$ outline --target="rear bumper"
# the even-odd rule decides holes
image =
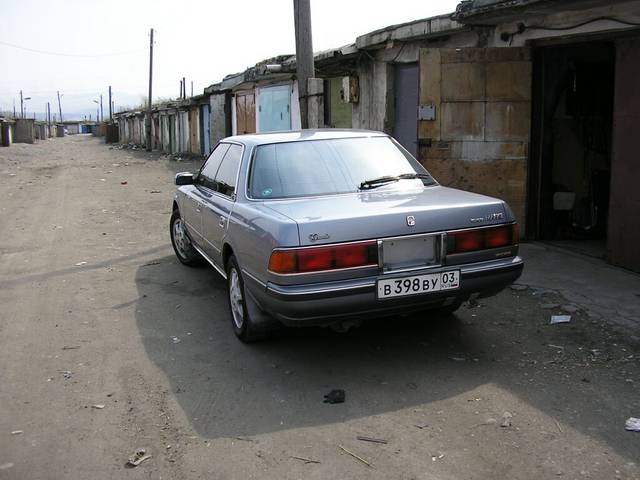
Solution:
[[[244,281],[262,309],[266,311],[286,325],[292,326],[313,325],[325,325],[344,319],[368,318],[409,312],[429,308],[435,308],[466,300],[472,295],[483,297],[494,295],[512,283],[521,275],[524,263],[519,256],[504,259],[435,269],[413,271],[392,276],[396,278],[426,273],[433,273],[460,270],[460,289],[390,299],[377,300],[376,283],[381,276],[374,276],[346,281],[286,286],[269,283],[265,286],[257,283],[249,278]]]

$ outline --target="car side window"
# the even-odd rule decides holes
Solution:
[[[214,179],[225,155],[231,144],[224,143],[220,143],[212,152],[201,169],[196,183],[212,190],[216,190]]]
[[[240,165],[242,154],[242,147],[238,145],[232,144],[229,148],[217,173],[215,178],[216,190],[220,193],[227,196],[232,197],[235,192],[237,176]]]

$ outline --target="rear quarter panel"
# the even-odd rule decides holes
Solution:
[[[298,245],[299,241],[297,225],[294,221],[285,216],[265,207],[259,202],[251,202],[247,203],[236,203],[229,224],[227,242],[233,250],[240,267],[265,284],[268,279],[268,262],[273,249],[281,245]]]

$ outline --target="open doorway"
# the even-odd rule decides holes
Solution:
[[[535,238],[548,241],[599,258],[605,258],[609,202],[609,190],[611,167],[612,117],[614,90],[615,49],[613,42],[589,42],[580,44],[558,45],[537,48],[534,57],[534,75],[532,148],[530,176],[529,231]]]

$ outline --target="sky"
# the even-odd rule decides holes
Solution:
[[[52,115],[58,111],[56,92],[60,90],[62,110],[79,118],[90,113],[96,118],[96,101],[102,93],[104,109],[108,113],[108,86],[111,85],[116,110],[140,104],[148,92],[149,56],[149,29],[154,27],[153,101],[179,96],[179,83],[183,76],[187,79],[187,93],[199,94],[208,85],[219,82],[225,75],[241,71],[269,57],[296,53],[293,19],[293,0],[237,0],[233,1],[199,0],[58,0],[0,0],[0,63],[3,73],[0,77],[0,111],[13,110],[13,101],[20,112],[20,90],[31,99],[25,102],[27,115],[45,111],[47,102],[51,102]],[[312,30],[314,52],[354,43],[356,37],[382,27],[455,11],[458,0],[311,0]]]

